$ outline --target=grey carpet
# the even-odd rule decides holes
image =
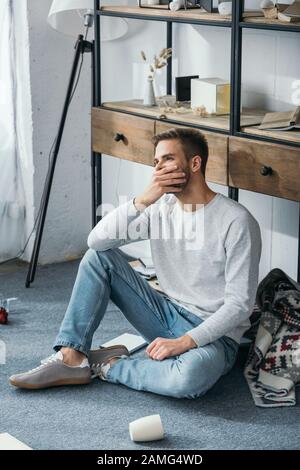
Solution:
[[[41,358],[51,353],[51,347],[68,302],[78,267],[78,260],[39,267],[35,282],[28,290],[24,286],[28,266],[21,263],[0,266],[0,293],[7,297],[19,297],[18,301],[10,315],[8,326],[0,325],[0,338],[7,344],[7,365],[0,365],[0,432],[8,432],[35,449],[198,449],[300,449],[299,436],[300,407],[265,409],[255,407],[242,374],[242,368],[246,358],[247,348],[241,348],[237,364],[231,372],[220,380],[205,396],[196,400],[181,400],[133,390],[121,385],[105,383],[97,379],[89,386],[64,387],[39,391],[24,391],[15,389],[8,384],[8,376],[35,367]],[[165,440],[149,443],[138,444],[131,441],[128,432],[128,423],[140,417],[157,413],[161,415],[166,434]],[[136,332],[119,311],[111,303],[95,337],[95,346],[126,331]],[[137,355],[144,354],[141,350]]]

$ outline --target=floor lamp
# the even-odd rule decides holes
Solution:
[[[78,74],[80,59],[84,53],[88,52],[93,54],[93,42],[86,41],[88,29],[93,26],[94,6],[94,0],[53,0],[48,19],[49,24],[55,29],[65,34],[73,36],[77,36],[80,31],[86,30],[86,37],[80,34],[75,45],[75,52],[67,91],[61,117],[48,172],[45,183],[38,217],[36,222],[37,224],[36,235],[30,263],[25,285],[27,289],[34,280],[42,236],[54,174],[56,162],[60,147],[69,106],[72,97]],[[95,167],[92,163],[92,184],[94,184],[95,178]],[[94,201],[94,195],[92,195]]]
[[[37,227],[35,240],[25,285],[27,288],[34,280],[40,247],[49,199],[54,173],[57,158],[59,151],[65,124],[70,102],[77,84],[81,68],[80,59],[84,53],[91,53],[92,59],[92,81],[91,86],[92,106],[97,105],[96,100],[96,90],[95,69],[94,64],[97,59],[94,45],[94,41],[87,41],[88,32],[93,25],[94,11],[99,9],[100,4],[100,0],[53,0],[48,18],[49,24],[58,31],[71,36],[77,37],[77,41],[75,47],[75,53],[65,100],[52,155],[50,161],[49,171],[48,171],[43,192],[38,216],[36,221]],[[106,18],[101,19],[101,41],[110,41],[118,39],[124,36],[128,30],[128,22],[126,19],[118,18]],[[99,174],[99,160],[92,151],[91,153],[91,168],[93,215],[93,228],[96,222],[96,197],[99,198],[98,192],[96,186],[96,166]],[[78,35],[78,31],[86,30],[86,36]],[[98,31],[100,35],[100,17],[97,18]],[[120,1],[118,0],[110,0],[111,5]]]

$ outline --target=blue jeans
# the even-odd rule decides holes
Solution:
[[[147,341],[151,342],[158,337],[174,339],[180,337],[203,321],[198,316],[175,304],[165,295],[152,288],[128,263],[125,257],[119,249],[112,249],[102,252],[88,249],[81,261],[67,310],[53,349],[58,351],[62,346],[72,348],[88,355],[92,342],[92,338],[104,315],[110,298],[118,306],[127,319]],[[225,374],[234,366],[239,345],[230,338],[225,336],[203,347],[193,348],[183,354],[167,358],[161,361],[154,360],[147,356],[134,358],[132,357],[119,359],[111,366],[106,375],[107,381],[122,384],[134,389],[180,398],[197,398],[206,392]]]

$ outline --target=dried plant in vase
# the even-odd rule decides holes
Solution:
[[[208,117],[209,115],[209,113],[207,111],[205,106],[199,106],[201,107],[196,107],[192,108],[192,112],[196,115],[202,117]]]
[[[146,106],[155,106],[156,102],[154,90],[153,83],[157,70],[161,69],[167,65],[169,59],[172,55],[172,48],[163,48],[158,56],[154,54],[153,60],[149,64],[149,69],[147,78],[147,82],[145,91],[144,102],[143,104]],[[147,58],[145,52],[141,50],[141,56],[143,61],[147,64]]]

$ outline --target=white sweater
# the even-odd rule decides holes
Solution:
[[[115,248],[134,241],[150,238],[152,256],[160,287],[171,300],[195,314],[204,320],[200,325],[187,332],[199,346],[203,346],[224,336],[230,337],[239,343],[243,334],[250,326],[249,317],[255,302],[261,252],[261,233],[257,221],[243,205],[217,193],[211,201],[194,212],[188,212],[182,209],[176,197],[172,194],[164,195],[156,203],[141,211],[137,211],[132,199],[105,215],[89,234],[88,247],[100,251]]]

